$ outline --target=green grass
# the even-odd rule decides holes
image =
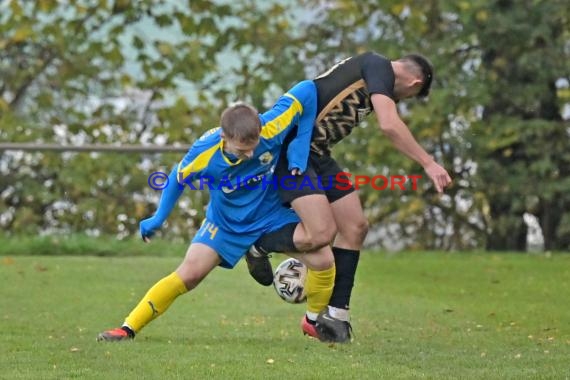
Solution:
[[[570,377],[570,255],[551,256],[418,253],[391,255],[362,254],[352,304],[355,341],[346,345],[327,345],[301,336],[298,324],[305,306],[287,304],[278,299],[271,288],[260,287],[250,279],[243,261],[233,270],[216,269],[197,290],[179,298],[167,313],[149,325],[132,343],[97,343],[95,337],[101,330],[118,326],[150,285],[175,268],[179,261],[177,257],[104,257],[0,256],[0,369],[1,379],[207,379],[564,379]]]
[[[33,237],[21,236],[7,236],[0,234],[0,256],[19,256],[23,255],[56,256],[101,256],[110,257],[143,256],[180,257],[181,253],[185,251],[189,243],[179,239],[175,242],[159,238],[153,239],[152,244],[143,244],[141,238],[137,235],[121,240],[108,236],[97,237],[97,238],[79,234],[69,235],[37,236]]]

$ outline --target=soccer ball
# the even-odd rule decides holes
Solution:
[[[305,282],[307,274],[307,267],[301,262],[293,258],[289,258],[279,264],[275,271],[274,275],[273,284],[276,291],[280,298],[289,303],[296,304],[306,302],[305,286]]]

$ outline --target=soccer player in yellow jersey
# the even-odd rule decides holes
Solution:
[[[146,242],[165,221],[186,187],[193,188],[192,180],[205,179],[211,194],[204,223],[194,237],[184,259],[176,270],[156,283],[146,294],[126,318],[120,328],[105,331],[98,335],[98,340],[114,341],[132,339],[147,324],[166,311],[177,297],[195,288],[217,266],[233,268],[254,242],[265,233],[283,231],[299,245],[315,252],[308,254],[291,254],[309,267],[306,286],[307,311],[301,322],[302,332],[325,341],[342,341],[347,338],[334,336],[334,321],[324,321],[322,325],[332,325],[324,329],[316,322],[319,313],[325,309],[331,295],[335,273],[334,258],[326,239],[319,248],[306,233],[296,214],[290,209],[282,206],[273,181],[275,167],[287,135],[298,126],[297,136],[290,143],[286,153],[290,172],[296,173],[305,172],[316,107],[316,93],[312,81],[305,81],[298,84],[281,97],[272,109],[260,116],[254,108],[243,104],[228,108],[221,116],[221,127],[208,132],[195,142],[186,155],[171,172],[168,184],[163,191],[158,208],[154,216],[141,222],[140,229],[143,238]]]

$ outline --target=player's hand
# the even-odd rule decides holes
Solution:
[[[141,236],[144,242],[146,243],[150,242],[150,238],[154,235],[155,231],[160,227],[162,223],[158,223],[158,221],[153,217],[149,218],[148,218],[141,221],[139,227]]]
[[[433,161],[424,168],[428,176],[432,181],[438,193],[442,193],[445,187],[451,184],[452,180],[448,173],[444,168],[434,161]]]
[[[303,174],[302,173],[302,171],[298,168],[293,168],[291,171],[291,174],[294,176]]]

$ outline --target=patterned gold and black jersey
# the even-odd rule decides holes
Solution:
[[[386,57],[370,52],[342,60],[324,73],[315,78],[318,96],[318,103],[317,116],[311,144],[311,150],[319,155],[330,154],[331,147],[351,133],[353,128],[363,121],[372,111],[370,96],[375,93],[382,94],[394,99],[393,91],[395,78],[391,63]]]

